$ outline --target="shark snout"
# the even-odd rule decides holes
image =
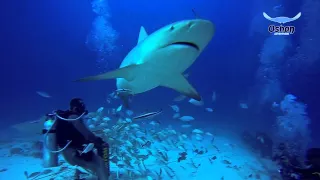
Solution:
[[[166,27],[165,26],[166,31],[166,35],[163,42],[161,46],[161,48],[166,47],[175,47],[181,49],[190,48],[195,49],[198,53],[202,51],[207,45],[212,38],[215,30],[213,23],[211,21],[200,19],[193,19],[189,20],[186,20],[175,23],[172,24]]]
[[[172,32],[178,30],[183,30],[185,31],[192,28],[195,23],[192,21],[188,21],[190,22],[184,23],[180,26],[179,24],[175,25],[173,25],[170,27],[170,31]]]
[[[186,20],[170,26],[170,31],[182,31],[195,28],[200,28],[204,29],[211,30],[213,29],[213,25],[210,21],[206,20],[198,19],[194,19],[196,20]]]
[[[195,27],[196,25],[196,20],[192,20],[188,21],[181,26],[183,26],[182,29],[187,30],[189,30]]]
[[[208,37],[210,40],[214,33],[214,26],[212,22],[207,20],[197,19],[193,19],[195,20],[190,20],[185,22],[183,25],[183,27],[184,31],[191,35],[201,36],[199,35],[202,34],[202,36],[206,36],[206,40]]]
[[[207,20],[197,19],[193,19],[195,20],[189,20],[184,23],[182,28],[185,33],[185,38],[187,42],[191,42],[197,46],[200,51],[206,46],[213,36],[214,32],[214,27],[213,23]]]

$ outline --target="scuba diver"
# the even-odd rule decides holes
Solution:
[[[299,174],[300,178],[304,180],[320,180],[320,148],[311,148],[307,150],[305,159],[306,159],[305,165],[306,163],[307,168],[303,168],[293,167],[293,171],[298,174]]]
[[[281,168],[279,172],[284,180],[293,180],[297,179],[308,180],[320,180],[320,148],[312,148],[308,149],[306,153],[305,160],[306,160],[305,165],[299,162],[299,157],[294,155],[290,155],[288,147],[283,143],[280,143],[278,147],[278,152],[273,158],[273,160],[277,161]],[[302,167],[306,167],[307,168],[302,168]]]
[[[300,167],[302,166],[300,161],[299,160],[299,156],[295,155],[296,154],[291,153],[290,149],[286,143],[279,143],[277,147],[274,150],[274,154],[272,158],[272,160],[276,162],[280,168],[278,171],[280,174],[283,180],[294,180],[298,178],[298,176],[294,170],[293,168],[296,167]]]
[[[263,132],[261,132],[257,131],[255,135],[253,135],[248,131],[243,131],[241,135],[242,140],[247,144],[252,151],[257,151],[259,152],[261,157],[272,157],[273,145],[274,147],[273,142],[269,135]]]
[[[84,103],[81,98],[75,98],[70,101],[70,109],[65,111],[59,110],[47,115],[47,119],[43,133],[45,137],[44,146],[45,146],[44,161],[45,167],[56,166],[57,153],[61,153],[66,161],[73,166],[79,166],[92,173],[97,175],[99,180],[105,180],[109,179],[110,172],[109,165],[109,145],[102,140],[102,138],[95,136],[85,125],[82,116],[89,114]],[[89,144],[97,149],[97,153],[92,150],[87,151],[83,149],[85,145],[89,146]],[[61,150],[56,150],[58,146]],[[75,178],[79,180],[79,177]]]

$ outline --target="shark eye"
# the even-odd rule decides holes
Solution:
[[[174,26],[171,26],[170,29],[170,31],[173,31],[174,30]]]

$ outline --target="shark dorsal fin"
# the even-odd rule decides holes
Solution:
[[[141,26],[139,34],[138,43],[138,44],[148,37],[148,35],[144,27],[142,26]]]

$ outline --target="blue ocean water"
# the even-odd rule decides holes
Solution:
[[[92,9],[90,1],[76,3],[60,1],[54,2],[26,2],[19,4],[9,4],[5,14],[9,19],[4,19],[6,24],[3,28],[4,35],[3,60],[6,66],[1,72],[11,79],[4,78],[3,99],[3,111],[8,113],[3,113],[3,119],[15,119],[21,122],[25,120],[34,118],[51,108],[65,107],[70,98],[80,96],[85,99],[90,108],[94,108],[105,102],[105,94],[111,92],[114,88],[114,82],[102,82],[86,84],[70,83],[76,78],[101,72],[97,67],[97,54],[89,50],[85,43],[87,36],[91,30],[95,15]],[[213,89],[222,88],[220,93],[228,95],[222,103],[229,101],[237,101],[233,96],[239,94],[244,84],[251,84],[249,78],[254,79],[246,69],[254,69],[253,63],[246,62],[246,66],[241,58],[233,58],[231,53],[225,54],[220,50],[224,49],[229,50],[234,49],[234,57],[243,52],[240,46],[246,37],[250,14],[245,8],[251,9],[246,4],[241,8],[235,7],[232,2],[222,2],[210,5],[205,2],[157,2],[153,3],[135,2],[125,2],[117,3],[110,1],[109,4],[112,15],[110,19],[111,24],[120,34],[116,44],[118,48],[107,60],[110,64],[107,70],[117,68],[125,55],[136,43],[140,26],[144,25],[150,33],[164,25],[179,20],[193,18],[192,8],[196,9],[197,13],[208,19],[212,19],[217,27],[222,25],[223,29],[217,28],[217,35],[207,49],[217,49],[213,58],[208,51],[204,52],[200,61],[197,61],[192,70],[191,80],[202,94],[210,94]],[[40,90],[47,91],[54,97],[49,104],[46,99],[39,98],[35,91]],[[157,104],[161,103],[161,98],[156,97],[157,92],[150,92],[150,96],[157,100]],[[241,71],[243,81],[233,81]],[[221,67],[228,67],[230,72],[221,74]],[[136,103],[147,103],[142,96]],[[3,126],[11,124],[7,121],[2,121]],[[159,11],[159,6],[168,8]],[[30,101],[35,106],[26,106]],[[230,42],[218,43],[223,42],[226,37]],[[90,93],[101,94],[95,97]],[[225,83],[228,78],[231,83]],[[234,92],[232,88],[240,89]],[[244,68],[237,68],[240,64]],[[208,75],[209,72],[217,74]],[[170,93],[167,89],[163,91]],[[227,12],[221,9],[228,9]],[[238,27],[235,32],[234,27]],[[168,99],[175,95],[174,93]]]
[[[320,35],[316,31],[320,26],[316,23],[319,19],[318,7],[310,1],[254,1],[240,2],[232,0],[224,1],[192,0],[160,1],[109,1],[105,0],[85,1],[33,1],[7,2],[3,3],[1,14],[1,74],[2,78],[1,95],[0,128],[5,130],[16,124],[39,119],[43,115],[56,109],[67,109],[71,97],[82,97],[90,111],[95,111],[100,107],[115,108],[122,104],[118,98],[110,104],[106,101],[109,94],[116,90],[115,80],[80,83],[71,81],[84,77],[117,69],[125,56],[137,43],[140,26],[144,26],[149,34],[166,25],[181,20],[198,18],[210,20],[215,25],[216,31],[212,40],[192,66],[185,72],[189,74],[188,80],[198,91],[205,103],[204,107],[195,106],[187,102],[172,102],[180,94],[163,86],[134,96],[131,103],[132,110],[137,113],[164,109],[160,119],[162,123],[179,127],[179,123],[172,119],[172,111],[169,105],[178,104],[181,110],[196,117],[195,125],[205,128],[218,127],[240,135],[243,130],[253,132],[260,131],[269,134],[275,142],[289,140],[284,138],[292,134],[296,127],[306,127],[296,130],[303,142],[308,141],[308,147],[319,147],[319,125],[317,121],[320,117],[319,108],[320,73],[319,69],[320,61],[319,51]],[[295,33],[288,36],[275,36],[268,32],[269,21],[262,16],[262,11],[273,17],[282,16],[294,17],[298,12],[302,12],[301,18],[289,24],[296,29]],[[292,101],[306,105],[298,111],[295,104],[291,109],[299,112],[297,116],[291,117],[286,125],[280,124],[279,118],[289,113],[288,109],[274,109],[273,102],[280,105],[286,94],[292,94],[297,98]],[[45,92],[52,97],[46,98],[39,95],[37,91]],[[213,113],[205,112],[206,107],[213,109]],[[212,100],[213,91],[216,95],[216,99]],[[249,108],[243,108],[240,104],[245,104]],[[274,133],[285,134],[277,137]],[[290,130],[280,127],[289,126]]]

